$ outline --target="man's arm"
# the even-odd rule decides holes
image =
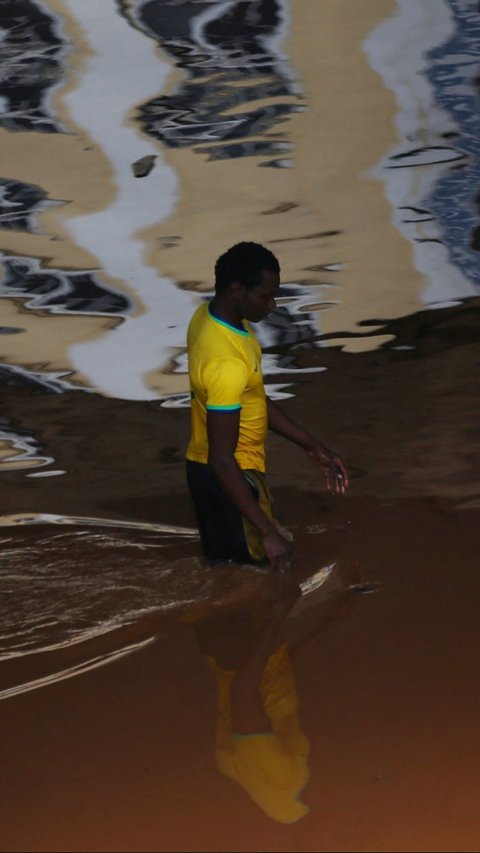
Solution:
[[[314,436],[307,432],[276,407],[272,401],[267,398],[268,423],[269,429],[291,441],[304,449],[307,455],[323,472],[326,480],[328,490],[336,494],[343,494],[349,486],[349,477],[341,459]]]
[[[292,546],[278,532],[273,524],[257,503],[236,461],[234,454],[238,441],[240,417],[240,410],[228,412],[207,411],[207,430],[209,449],[208,461],[214,470],[221,487],[243,516],[247,518],[259,531],[265,551],[273,569],[284,570],[290,567],[292,560]]]

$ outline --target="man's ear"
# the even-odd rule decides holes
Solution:
[[[245,285],[237,281],[233,281],[229,283],[228,288],[230,295],[234,298],[238,299],[243,297],[245,293]]]

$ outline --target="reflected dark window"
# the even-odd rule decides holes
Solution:
[[[47,132],[58,132],[60,128],[46,105],[46,101],[51,89],[63,74],[60,57],[65,43],[59,37],[55,18],[47,14],[45,6],[32,0],[0,0],[0,19],[3,32],[0,47],[0,96],[3,102],[0,125],[11,130],[31,130]]]
[[[160,96],[143,105],[140,110],[140,120],[146,132],[172,147],[194,147],[196,151],[208,153],[210,159],[225,159],[262,154],[272,157],[278,154],[278,142],[268,139],[267,133],[300,107],[301,95],[286,61],[275,46],[275,38],[280,37],[284,23],[284,3],[280,0],[236,0],[228,5],[184,0],[152,0],[139,5],[135,23],[158,41],[161,46],[188,75],[172,95]],[[263,136],[261,141],[246,140],[253,136]],[[128,17],[132,13],[124,6],[124,14]],[[275,103],[263,104],[265,100],[275,99]],[[289,146],[284,142],[282,150]]]
[[[0,228],[25,231],[33,231],[32,215],[48,202],[46,193],[38,186],[4,178],[0,178]]]
[[[4,259],[5,274],[0,284],[0,296],[27,297],[26,307],[51,311],[55,313],[77,313],[123,315],[128,312],[130,304],[125,296],[108,290],[97,281],[93,273],[87,272],[69,273],[59,270],[43,270],[36,261],[24,258]]]
[[[10,447],[12,451],[0,457],[0,471],[4,470],[8,471],[11,463],[13,464],[15,468],[32,467],[32,460],[39,464],[46,464],[54,460],[44,455],[45,450],[43,446],[34,434],[27,430],[13,426],[9,420],[0,416],[0,442]]]

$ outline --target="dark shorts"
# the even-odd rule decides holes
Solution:
[[[211,565],[229,562],[258,565],[266,562],[266,557],[258,531],[248,520],[244,518],[222,489],[210,465],[187,460],[186,465],[187,482],[195,509],[200,536],[205,557]],[[242,472],[256,500],[267,515],[272,518],[271,499],[262,473],[251,469]]]

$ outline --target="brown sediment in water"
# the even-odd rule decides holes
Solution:
[[[478,386],[472,378],[472,365],[478,361],[478,300],[384,324],[399,345],[416,349],[352,354],[337,349],[298,351],[299,360],[329,365],[325,374],[298,377],[295,398],[283,404],[287,412],[317,431],[345,456],[354,476],[349,495],[342,500],[326,497],[318,478],[295,449],[275,438],[270,442],[270,478],[281,512],[297,534],[300,579],[334,559],[338,563],[325,585],[296,604],[287,620],[287,638],[298,698],[301,729],[310,744],[309,781],[302,795],[310,813],[289,826],[267,816],[239,785],[218,772],[215,759],[216,685],[185,612],[149,618],[120,632],[117,649],[155,637],[154,642],[100,668],[1,701],[1,850],[407,850],[476,850],[480,826],[477,804],[478,608],[478,435],[472,415],[478,408]],[[76,394],[39,396],[11,386],[4,410],[18,426],[28,424],[46,445],[59,448],[55,465],[68,472],[54,481],[19,479],[19,472],[4,474],[10,512],[47,512],[194,524],[184,484],[182,455],[188,428],[188,412]],[[10,664],[9,685],[64,670],[77,662],[78,648]],[[91,639],[85,661],[115,649],[114,637]],[[257,577],[244,596],[257,598],[263,582]],[[206,605],[207,612],[221,612],[219,600]]]
[[[298,822],[286,826],[268,817],[240,787],[217,772],[214,755],[216,715],[215,684],[190,625],[181,623],[159,626],[156,641],[138,652],[76,678],[0,702],[2,801],[2,850],[271,850],[288,851],[475,850],[480,828],[477,805],[478,688],[475,676],[479,652],[476,549],[479,512],[447,512],[428,502],[414,499],[382,501],[345,499],[340,514],[350,522],[351,533],[343,558],[355,560],[365,582],[378,583],[378,592],[363,595],[328,583],[288,619],[287,634],[303,732],[310,743],[310,779],[302,797],[310,812]],[[304,556],[316,560],[305,541]],[[309,515],[308,501],[298,510]]]
[[[240,785],[219,772],[214,755],[217,724],[216,684],[199,643],[197,621],[257,603],[269,578],[228,573],[213,585],[206,573],[197,604],[144,616],[135,623],[75,645],[0,662],[0,707],[0,850],[346,850],[476,850],[479,836],[477,737],[479,453],[478,412],[478,298],[441,311],[417,313],[425,280],[412,266],[412,248],[392,224],[382,184],[369,173],[396,141],[394,97],[369,66],[360,42],[394,8],[391,0],[313,4],[298,0],[287,47],[294,74],[299,76],[307,108],[273,130],[290,144],[294,169],[259,168],[263,157],[207,162],[207,152],[169,149],[166,157],[179,173],[182,197],[172,217],[141,233],[150,264],[188,290],[209,290],[213,260],[234,239],[257,237],[279,253],[285,280],[311,285],[326,347],[287,350],[300,367],[327,367],[325,374],[276,375],[275,380],[294,381],[294,397],[281,406],[340,452],[352,473],[351,491],[343,500],[326,497],[320,476],[297,450],[274,436],[269,441],[270,480],[281,515],[297,535],[298,581],[335,562],[327,582],[296,604],[285,623],[290,661],[295,676],[300,728],[311,749],[304,775],[311,775],[302,797],[310,813],[291,826],[267,816]],[[194,526],[184,480],[183,456],[188,434],[189,411],[80,393],[48,394],[18,377],[2,389],[2,410],[14,437],[1,439],[0,467],[4,485],[4,513],[22,515],[41,513]],[[66,206],[50,207],[39,216],[42,234],[2,231],[1,244],[7,251],[41,259],[44,266],[88,271],[98,260],[67,234],[68,218],[109,205],[113,198],[112,165],[83,128],[70,136],[0,132],[8,176],[37,184]],[[33,344],[16,335],[2,337],[4,362],[41,371],[70,369],[69,345],[104,334],[118,319],[56,316],[27,309],[21,298],[2,301],[4,325],[26,330]],[[90,49],[60,0],[47,4],[64,18],[80,69]],[[146,377],[151,388],[182,390],[187,377],[161,371]],[[76,543],[70,553],[71,562],[100,561],[99,551]],[[14,435],[36,438],[41,456],[26,460]],[[72,73],[53,99],[61,118],[67,119],[64,96],[79,78]],[[173,561],[199,551],[191,542],[161,552]],[[49,455],[59,477],[28,479]],[[97,275],[132,296],[130,285]],[[36,527],[21,531],[34,542]],[[182,75],[176,68],[169,86]]]

